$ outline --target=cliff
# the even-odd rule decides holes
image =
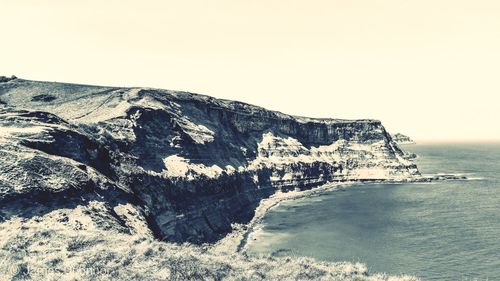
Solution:
[[[32,81],[13,78],[0,82],[0,221],[5,223],[19,217],[29,220],[41,217],[44,222],[68,229],[91,230],[97,229],[136,234],[168,241],[201,243],[217,241],[232,230],[231,224],[250,222],[261,199],[269,197],[278,190],[307,189],[332,181],[369,180],[408,180],[419,176],[418,169],[392,139],[380,122],[375,120],[316,119],[292,116],[248,104],[184,92],[145,88],[119,88]]]

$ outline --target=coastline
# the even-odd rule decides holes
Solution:
[[[285,201],[295,200],[312,196],[327,192],[337,191],[344,187],[348,187],[356,184],[371,184],[382,183],[391,184],[414,183],[420,183],[450,180],[470,180],[467,177],[459,174],[435,174],[433,175],[424,175],[417,177],[400,179],[402,178],[371,180],[352,180],[327,183],[308,190],[278,191],[269,197],[262,200],[255,210],[255,214],[251,221],[246,224],[233,224],[233,231],[219,241],[212,245],[206,245],[207,249],[214,253],[221,253],[228,254],[239,253],[246,254],[246,248],[248,239],[262,221],[266,214],[273,208]]]
[[[246,247],[248,239],[251,234],[255,229],[262,221],[266,214],[273,208],[277,206],[281,203],[285,201],[290,201],[313,196],[321,193],[338,190],[340,187],[354,184],[356,182],[346,182],[342,183],[328,183],[320,186],[313,189],[301,191],[292,191],[284,192],[280,191],[274,194],[270,197],[266,199],[262,200],[258,207],[256,208],[254,218],[246,225],[244,230],[241,234],[241,239],[238,244],[236,248],[236,252],[246,252]]]
[[[324,192],[336,190],[343,186],[351,185],[357,182],[352,181],[348,181],[346,182],[338,182],[328,183],[309,190],[299,191],[290,191],[286,192],[278,191],[266,199],[263,199],[255,210],[254,216],[250,222],[246,224],[233,224],[233,232],[230,233],[225,237],[213,245],[209,246],[214,253],[244,253],[248,238],[265,216],[269,210],[283,202],[312,196]]]

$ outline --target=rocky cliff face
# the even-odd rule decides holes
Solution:
[[[287,115],[247,104],[183,92],[144,88],[115,88],[11,79],[0,83],[0,204],[0,220],[7,221],[16,215],[26,218],[41,217],[66,227],[84,229],[112,229],[121,232],[153,236],[159,239],[180,242],[187,241],[197,243],[216,241],[231,230],[231,224],[248,222],[260,200],[279,190],[306,189],[332,181],[362,180],[407,180],[419,175],[417,168],[404,154],[378,120],[361,120],[315,119]]]

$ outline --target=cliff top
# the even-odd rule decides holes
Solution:
[[[374,123],[379,124],[380,120],[364,119],[354,120],[331,118],[313,118],[289,115],[278,111],[268,110],[262,107],[242,102],[215,98],[210,96],[183,91],[177,91],[146,87],[114,87],[56,82],[38,81],[22,79],[12,76],[12,78],[5,77],[0,84],[0,103],[27,109],[47,111],[74,120],[79,116],[86,115],[104,107],[112,108],[116,111],[117,107],[121,109],[121,113],[127,110],[127,105],[132,106],[131,101],[146,97],[150,100],[160,100],[164,102],[179,102],[202,103],[211,107],[216,107],[238,112],[240,114],[254,114],[258,116],[285,119],[293,119],[301,123],[323,123],[327,124],[338,123]],[[116,115],[103,116],[104,119],[112,119]],[[67,114],[78,110],[78,116]],[[97,121],[103,121],[99,117]]]

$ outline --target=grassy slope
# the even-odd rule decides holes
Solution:
[[[30,219],[12,218],[0,224],[0,280],[168,280],[337,280],[380,281],[384,280],[399,281],[417,281],[415,277],[403,276],[396,277],[380,274],[368,275],[366,265],[345,262],[337,263],[319,262],[309,258],[297,257],[282,258],[272,257],[249,257],[245,254],[215,250],[210,246],[178,245],[154,240],[148,233],[126,234],[116,229],[103,230],[99,227],[83,226],[60,223],[56,219],[61,217],[58,210],[41,217],[36,216]],[[78,215],[77,218],[84,222],[84,217]]]

